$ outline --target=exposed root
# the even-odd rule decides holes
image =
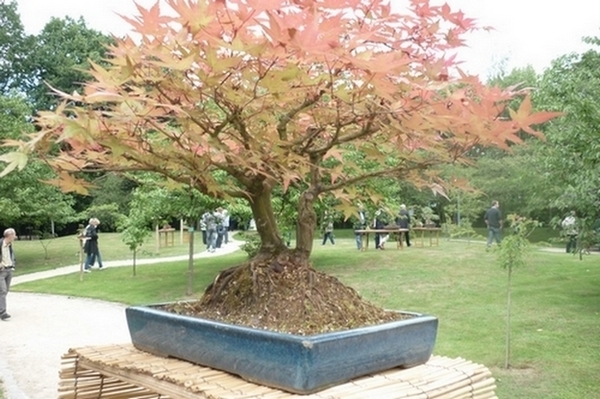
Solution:
[[[354,289],[344,285],[334,277],[314,270],[305,259],[289,251],[276,256],[256,258],[245,264],[224,270],[206,290],[201,300],[194,302],[182,303],[172,306],[169,310],[186,315],[197,316],[259,328],[304,335],[354,328],[403,318],[395,312],[386,311],[363,300]]]

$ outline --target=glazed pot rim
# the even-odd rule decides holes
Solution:
[[[370,331],[377,331],[394,328],[400,325],[409,325],[429,321],[436,321],[437,317],[421,313],[401,310],[386,310],[399,313],[414,316],[406,319],[384,322],[366,326],[343,330],[339,330],[309,335],[303,335],[277,331],[229,323],[206,318],[183,315],[161,309],[160,307],[175,303],[194,302],[192,301],[177,301],[175,302],[168,302],[129,306],[126,309],[156,314],[177,316],[178,319],[184,322],[195,323],[201,323],[209,325],[216,329],[233,330],[247,333],[253,335],[271,336],[275,338],[297,341],[304,341],[308,340],[321,342],[363,334]]]

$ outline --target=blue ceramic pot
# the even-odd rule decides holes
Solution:
[[[170,356],[238,375],[249,381],[300,394],[312,393],[366,374],[375,373],[395,367],[410,367],[427,362],[432,353],[437,333],[438,319],[432,316],[403,312],[415,316],[409,319],[372,326],[343,331],[304,336],[261,330],[175,314],[157,308],[163,305],[135,306],[126,309],[127,322],[134,346],[138,349],[162,356]]]

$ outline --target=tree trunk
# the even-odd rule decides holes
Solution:
[[[312,252],[315,232],[317,224],[317,217],[314,208],[314,203],[317,197],[312,191],[305,191],[300,197],[298,206],[297,237],[296,250],[301,253],[307,258],[309,257],[311,252]]]
[[[507,369],[510,367],[510,332],[511,310],[511,283],[512,267],[510,264],[508,267],[507,296],[507,307],[506,330],[506,334],[505,340],[506,342],[505,347],[505,359],[504,368]]]
[[[279,254],[287,249],[280,235],[272,206],[272,199],[271,190],[265,187],[261,187],[251,193],[251,199],[250,204],[255,222],[257,231],[261,239],[261,248],[259,252],[262,254]]]
[[[188,273],[187,286],[186,295],[191,296],[193,293],[194,269],[194,230],[191,226],[189,229],[189,235],[188,268]],[[182,231],[183,229],[183,222],[182,224]]]

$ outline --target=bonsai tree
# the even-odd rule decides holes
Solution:
[[[309,262],[317,221],[314,203],[327,194],[335,195],[346,218],[353,214],[357,200],[354,186],[366,180],[384,177],[405,179],[418,186],[443,191],[433,169],[437,165],[457,161],[476,144],[505,148],[520,141],[519,132],[541,136],[531,126],[549,120],[555,114],[533,113],[527,96],[517,110],[510,110],[511,120],[502,117],[511,98],[524,93],[517,90],[488,87],[460,70],[454,56],[466,33],[476,28],[472,20],[446,6],[434,6],[425,0],[411,0],[409,9],[400,13],[382,0],[166,0],[171,10],[163,12],[158,3],[148,10],[138,5],[139,15],[125,18],[132,26],[132,36],[118,39],[110,51],[109,68],[92,63],[90,80],[80,93],[59,93],[65,101],[54,111],[41,114],[37,122],[40,128],[26,144],[16,143],[26,151],[37,151],[59,175],[55,183],[67,191],[84,192],[88,188],[80,172],[147,170],[220,199],[245,198],[251,207],[261,244],[258,254],[245,264],[221,272],[207,289],[196,310],[242,323],[303,333],[351,327],[381,321],[388,313],[367,303],[335,279],[312,269]],[[287,191],[291,186],[298,190],[295,248],[287,248],[279,231],[272,202],[274,190]],[[24,163],[23,151],[1,158],[8,162],[5,173]]]
[[[423,220],[424,226],[428,227],[435,226],[436,222],[436,221],[440,219],[439,215],[435,214],[435,213],[431,207],[427,206],[423,206],[420,210],[421,215]]]

